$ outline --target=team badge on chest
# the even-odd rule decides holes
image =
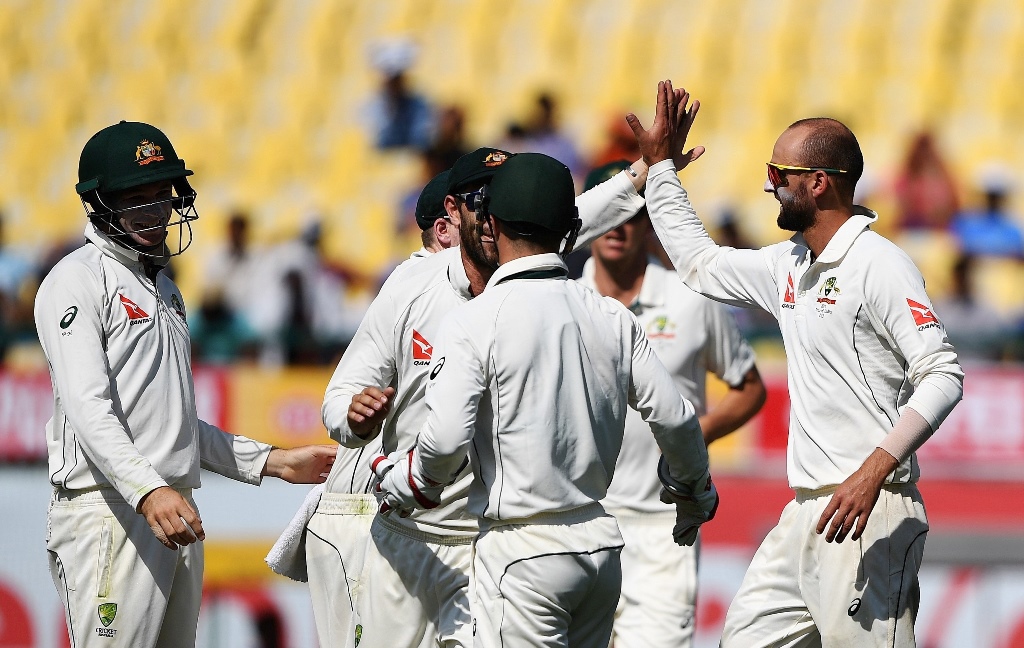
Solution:
[[[827,315],[833,312],[832,308],[837,303],[837,299],[842,292],[836,284],[837,278],[833,276],[826,279],[819,289],[816,308],[819,318],[823,318]]]

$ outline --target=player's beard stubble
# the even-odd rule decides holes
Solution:
[[[485,222],[478,214],[474,214],[472,224],[468,223],[465,217],[459,231],[460,243],[470,261],[482,272],[486,272],[488,277],[498,266],[497,250],[493,240],[493,234],[488,226],[485,231]],[[482,240],[485,236],[490,240],[486,243]]]
[[[794,192],[776,190],[775,194],[780,203],[780,209],[776,224],[783,230],[797,232],[803,232],[814,223],[816,209],[815,204],[803,185],[796,185],[800,188]]]

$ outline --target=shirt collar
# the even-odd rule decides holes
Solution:
[[[559,275],[567,278],[568,272],[567,267],[558,253],[546,253],[544,254],[532,255],[518,258],[501,265],[488,282],[485,290],[517,274],[538,271],[558,271]]]
[[[854,205],[853,215],[839,228],[826,245],[823,251],[813,262],[818,263],[833,263],[840,260],[849,251],[855,240],[879,218],[875,212],[859,205]],[[797,233],[791,239],[794,243],[809,248],[802,234]]]
[[[637,304],[644,308],[658,307],[664,305],[664,285],[665,277],[664,272],[658,272],[664,268],[652,258],[649,258],[641,288],[636,300]],[[582,284],[596,291],[595,270],[595,263],[592,256],[585,262],[580,279]]]

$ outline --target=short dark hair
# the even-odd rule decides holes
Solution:
[[[421,231],[421,241],[424,248],[428,248],[437,243],[437,239],[436,234],[432,226]]]
[[[808,132],[803,142],[801,164],[810,167],[822,167],[846,170],[846,174],[837,174],[830,176],[842,194],[852,199],[856,185],[863,173],[864,165],[863,155],[857,139],[851,130],[841,122],[831,118],[818,117],[799,120],[790,125],[789,129],[805,128]]]

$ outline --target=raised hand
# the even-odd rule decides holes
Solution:
[[[649,130],[645,129],[635,114],[629,113],[626,117],[627,123],[633,131],[645,163],[649,166],[661,161],[672,158],[672,148],[675,131],[677,127],[676,98],[672,90],[670,81],[663,81],[658,83],[658,90],[655,119]]]
[[[672,143],[673,158],[677,172],[681,170],[701,156],[705,151],[704,146],[698,146],[685,151],[688,136],[700,107],[700,100],[695,100],[687,107],[690,100],[690,94],[684,89],[675,89],[674,93],[676,98],[676,127],[674,131]]]
[[[636,138],[645,163],[649,165],[668,159],[673,160],[677,170],[684,168],[703,154],[706,149],[700,146],[684,151],[687,138],[700,106],[699,101],[695,101],[687,108],[691,96],[684,89],[674,90],[671,81],[661,81],[658,86],[658,93],[655,119],[650,129],[645,129],[634,113],[627,114],[626,119]]]

